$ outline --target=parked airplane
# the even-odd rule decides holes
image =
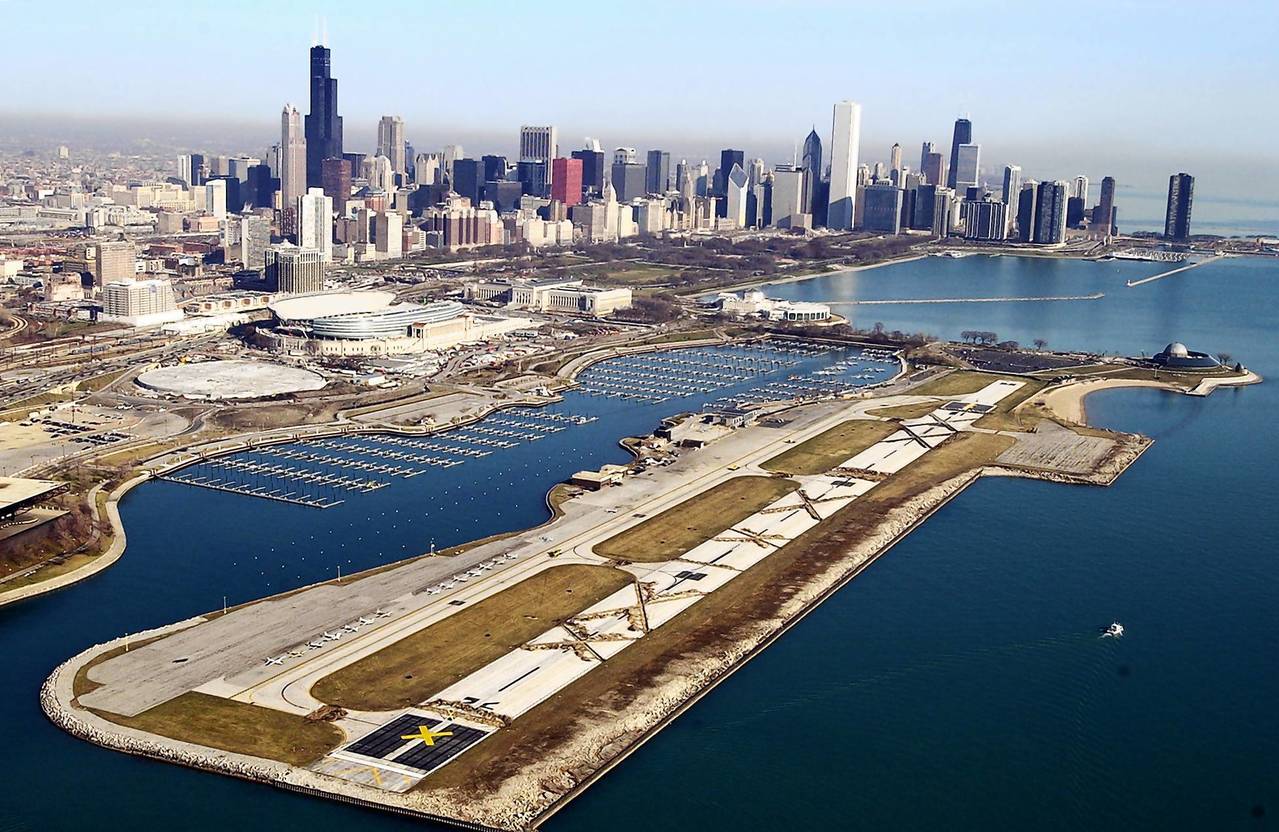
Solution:
[[[314,649],[319,649],[324,646],[324,642],[319,640],[314,640],[307,643],[307,646]]]
[[[365,617],[361,617],[357,620],[360,625],[367,626],[374,623],[374,619]]]
[[[327,631],[322,634],[323,641],[334,641],[339,640],[342,636],[342,631]]]
[[[279,657],[268,657],[264,660],[266,665],[282,665],[284,660],[285,656],[281,656]]]
[[[389,617],[393,614],[380,608],[374,613],[376,617],[382,618]]]

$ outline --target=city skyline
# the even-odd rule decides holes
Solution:
[[[950,130],[956,116],[971,116],[989,170],[1014,162],[1045,177],[1123,170],[1122,180],[1154,188],[1173,169],[1196,169],[1208,193],[1221,195],[1271,176],[1277,152],[1266,142],[1277,116],[1231,90],[1242,81],[1240,54],[1255,64],[1247,70],[1261,76],[1276,58],[1260,42],[1276,29],[1279,13],[1258,3],[1234,3],[1235,16],[1194,22],[1196,34],[1169,63],[1167,40],[1194,17],[1176,8],[1153,17],[1151,4],[1131,3],[1109,13],[1104,27],[1058,14],[1055,7],[1019,9],[1014,19],[1030,33],[1047,24],[1071,51],[1058,63],[1042,61],[1040,38],[998,38],[1002,57],[972,71],[949,73],[944,33],[960,14],[930,3],[918,8],[931,22],[907,41],[866,38],[849,64],[820,66],[821,54],[800,55],[796,70],[810,81],[799,87],[764,72],[743,91],[724,73],[682,73],[677,95],[668,84],[642,85],[605,60],[586,78],[574,68],[590,58],[539,63],[534,71],[506,71],[502,62],[450,78],[447,88],[386,84],[386,77],[400,77],[416,59],[369,36],[372,23],[337,6],[268,8],[252,16],[236,16],[234,3],[191,11],[190,26],[217,19],[224,40],[186,44],[187,67],[104,98],[55,65],[7,97],[5,108],[11,113],[121,122],[143,128],[158,121],[175,130],[203,124],[243,125],[240,150],[260,145],[283,102],[304,100],[308,81],[294,57],[316,39],[318,13],[324,17],[350,147],[373,148],[381,115],[403,116],[409,141],[418,149],[478,141],[486,152],[511,152],[518,124],[556,124],[563,154],[580,146],[585,135],[600,136],[604,143],[663,149],[694,162],[727,145],[774,163],[788,161],[810,127],[826,122],[829,102],[849,98],[863,106],[862,158],[881,161],[895,141],[908,148],[930,140],[949,155]],[[117,30],[143,51],[162,56],[173,40],[163,27],[135,26],[146,13],[128,8],[108,21],[90,12],[77,16],[74,2],[66,24],[102,32],[86,46],[90,63]],[[994,41],[993,23],[1007,19],[990,4],[969,5],[962,18],[967,50]],[[490,7],[495,19],[535,43],[551,22],[516,7]],[[819,8],[833,32],[855,20],[872,32],[886,20],[886,11]],[[435,28],[456,47],[482,39],[450,9],[432,11]],[[29,3],[8,3],[14,30],[38,32],[47,25]],[[564,44],[573,44],[596,19],[567,14],[554,18]],[[270,50],[252,50],[236,33],[265,27],[279,34]],[[690,54],[691,66],[731,59],[722,45]],[[1105,86],[1070,82],[1069,66],[1102,74]],[[715,19],[716,4],[680,11],[681,20]],[[769,14],[776,37],[791,38],[794,22]],[[917,56],[911,69],[889,58],[904,48]],[[634,25],[636,38],[663,20],[661,13]],[[1246,158],[1262,169],[1254,174],[1237,170]],[[399,16],[408,29],[419,13],[408,9]],[[984,75],[1003,73],[999,84]]]

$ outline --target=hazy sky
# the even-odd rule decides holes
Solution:
[[[954,117],[969,113],[987,173],[1017,161],[1035,178],[1114,174],[1123,181],[1155,184],[1177,169],[1192,170],[1206,189],[1220,193],[1260,186],[1279,191],[1279,114],[1272,87],[1279,78],[1279,2],[1114,1],[997,3],[973,0],[854,3],[749,0],[619,3],[520,2],[312,3],[284,2],[120,2],[0,0],[6,35],[0,118],[12,126],[26,114],[133,117],[248,124],[248,151],[271,140],[285,100],[307,110],[307,56],[320,15],[325,18],[350,150],[371,144],[377,116],[403,114],[414,146],[430,149],[461,137],[470,153],[511,152],[519,123],[555,123],[564,153],[592,135],[609,145],[662,146],[697,159],[730,145],[773,161],[786,160],[812,124],[827,138],[833,101],[848,97],[863,104],[863,159],[884,159],[893,140],[902,143],[906,162],[917,167],[920,142],[928,138],[947,150]]]

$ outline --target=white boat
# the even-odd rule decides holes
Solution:
[[[1103,631],[1100,637],[1103,638],[1121,638],[1124,634],[1124,626],[1118,622],[1112,622],[1112,624]]]

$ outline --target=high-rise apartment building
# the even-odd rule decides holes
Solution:
[[[228,199],[227,188],[227,179],[215,178],[205,183],[205,212],[221,220],[226,216]]]
[[[376,214],[373,221],[375,250],[379,259],[397,259],[402,257],[403,216],[395,211],[381,211]]]
[[[1092,233],[1099,233],[1103,236],[1109,236],[1115,233],[1116,220],[1115,195],[1116,181],[1112,176],[1107,176],[1102,179],[1098,204],[1093,208],[1092,217]]]
[[[1064,241],[1067,222],[1067,208],[1069,185],[1063,181],[1039,183],[1036,189],[1035,202],[1034,234],[1032,241],[1039,244],[1058,244]]]
[[[297,240],[299,247],[320,252],[324,262],[329,262],[332,257],[333,217],[333,200],[320,188],[310,188],[305,195],[299,198],[297,214],[298,220]]]
[[[552,167],[551,198],[563,204],[566,208],[571,207],[580,203],[583,191],[583,160],[579,158],[561,158],[553,159]]]
[[[852,230],[856,222],[856,205],[861,109],[860,105],[852,101],[841,101],[834,105],[832,125],[831,170],[827,215],[827,227],[836,230]]]
[[[1193,204],[1194,179],[1192,175],[1182,172],[1170,176],[1166,212],[1164,237],[1175,240],[1184,240],[1190,237],[1192,202]]]
[[[102,311],[99,319],[124,323],[135,326],[150,326],[181,320],[184,316],[182,311],[176,307],[174,293],[170,281],[161,279],[137,280],[131,278],[125,281],[106,283],[102,289]]]
[[[317,45],[310,49],[310,111],[305,118],[306,164],[306,183],[308,188],[320,188],[322,184],[322,164],[325,159],[343,157],[342,119],[337,112],[337,81],[331,76],[331,54],[327,46]]]
[[[967,202],[964,207],[964,228],[963,237],[970,240],[983,241],[1001,241],[1006,239],[1008,222],[1008,204],[994,200],[988,195],[980,200]]]
[[[279,155],[280,199],[282,206],[291,206],[305,193],[307,186],[307,167],[306,142],[300,113],[293,105],[286,104],[281,115],[281,139]]]
[[[646,192],[650,194],[664,194],[670,186],[670,153],[662,150],[649,150],[647,154],[646,175]]]
[[[965,118],[956,119],[954,126],[951,149],[949,170],[947,174],[947,187],[957,191],[957,174],[959,158],[959,151],[961,146],[972,142],[972,125],[970,120]]]
[[[260,272],[264,267],[264,255],[271,241],[270,222],[267,217],[256,214],[242,214],[232,218],[228,225],[236,240],[235,250],[245,270]]]
[[[1016,202],[1020,193],[1022,171],[1019,165],[1007,165],[1004,170],[1002,190],[1001,194],[1002,202],[1009,208],[1005,213],[1005,220],[1007,224],[1005,231],[1005,238],[1011,230],[1016,216],[1017,207]]]
[[[377,153],[390,161],[392,169],[395,174],[405,175],[407,171],[407,165],[405,127],[404,120],[400,116],[384,115],[379,121],[377,133]]]
[[[1085,205],[1089,197],[1089,178],[1085,175],[1077,175],[1071,184],[1070,197],[1082,199]]]

